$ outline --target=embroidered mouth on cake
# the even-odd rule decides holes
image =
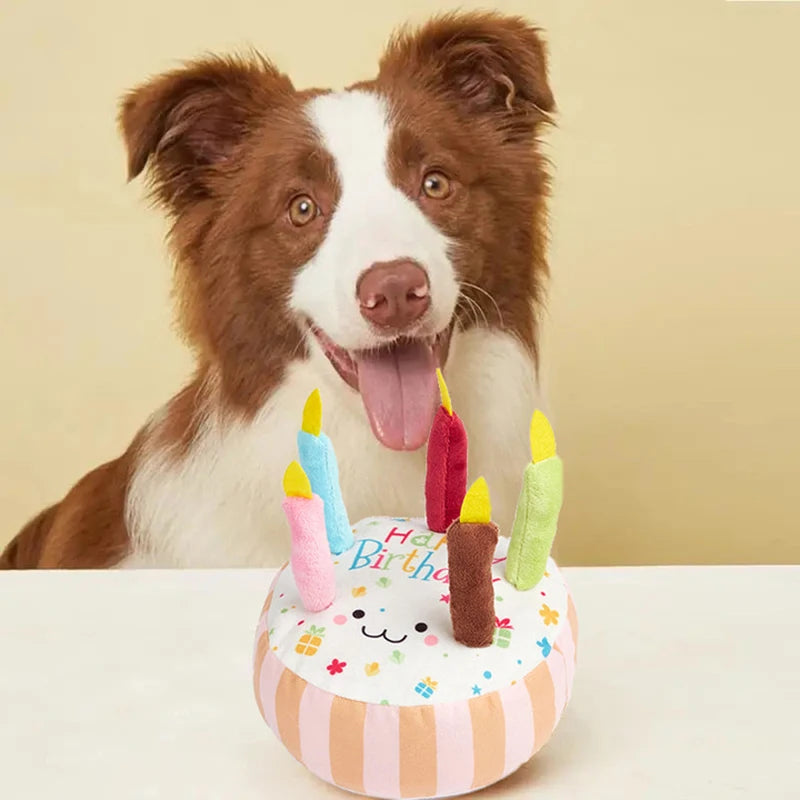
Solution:
[[[390,638],[388,635],[388,629],[384,628],[380,633],[373,634],[368,632],[365,625],[361,625],[361,631],[362,635],[370,639],[383,639],[388,642],[394,644],[399,644],[403,642],[408,638],[408,634],[404,634],[401,638],[397,639]],[[425,622],[420,622],[415,625],[415,631],[419,633],[423,633],[429,628]],[[352,613],[353,618],[359,620],[365,618],[365,611],[361,609],[357,609]]]

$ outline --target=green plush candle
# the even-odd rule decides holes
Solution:
[[[531,442],[532,462],[524,469],[522,486],[515,514],[506,565],[506,579],[519,590],[528,590],[537,585],[543,576],[556,532],[563,495],[563,463],[556,453],[555,438],[547,418],[538,409],[534,414],[531,424]]]

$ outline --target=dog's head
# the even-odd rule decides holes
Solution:
[[[435,367],[445,360],[453,326],[502,326],[535,351],[535,306],[544,269],[543,218],[547,181],[535,137],[555,105],[547,82],[544,49],[535,29],[521,20],[487,13],[439,17],[417,31],[403,31],[392,39],[382,57],[378,77],[340,92],[298,90],[265,58],[206,58],[150,81],[124,98],[120,114],[132,178],[148,167],[154,196],[170,213],[184,328],[205,361],[216,365],[229,400],[254,409],[279,380],[289,363],[319,345],[341,378],[361,393],[374,433],[390,448],[415,449],[425,442],[436,403]]]

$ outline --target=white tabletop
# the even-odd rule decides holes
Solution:
[[[272,575],[271,571],[143,571],[0,573],[0,796],[20,800],[31,798],[228,798],[232,800],[321,797],[345,799],[348,795],[315,779],[284,750],[260,718],[251,690],[252,632]],[[565,570],[575,597],[580,626],[577,673],[572,701],[550,743],[526,767],[480,796],[548,799],[601,798],[799,798],[800,787],[800,567],[663,567],[659,568],[576,568]]]

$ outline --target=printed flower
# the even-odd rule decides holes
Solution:
[[[379,662],[372,662],[365,665],[365,672],[368,677],[374,676],[378,674],[380,670]]]
[[[353,597],[356,598],[363,596],[368,592],[365,586],[360,586],[358,587],[354,587],[351,591]]]
[[[543,604],[539,612],[540,615],[543,619],[545,625],[558,624],[559,612],[551,609],[547,604]]]
[[[334,658],[330,664],[326,668],[332,676],[333,675],[342,673],[347,664],[346,662],[342,662],[335,658]]]
[[[537,641],[536,644],[541,648],[543,657],[546,658],[551,654],[552,647],[547,638],[548,637],[543,637],[542,640]]]
[[[388,588],[391,584],[391,579],[385,576],[378,579],[376,583],[379,587],[384,588]]]
[[[450,595],[448,594],[442,594],[440,598],[440,602],[449,603],[450,601]]]

